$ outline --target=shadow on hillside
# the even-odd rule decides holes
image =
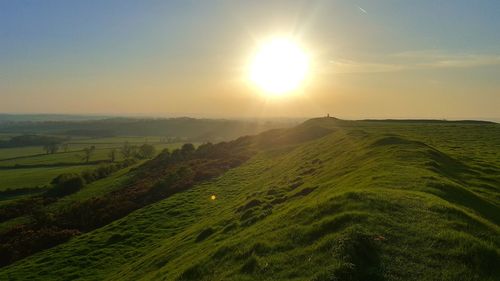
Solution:
[[[443,199],[470,209],[476,212],[483,217],[497,224],[500,224],[500,208],[482,198],[465,187],[469,186],[466,180],[472,178],[483,181],[488,179],[481,178],[481,174],[471,167],[452,157],[441,151],[422,142],[410,140],[394,135],[390,135],[376,140],[370,145],[371,147],[392,146],[401,147],[402,150],[410,149],[412,150],[417,149],[425,159],[425,168],[453,182],[454,183],[434,182],[428,184],[432,189],[431,193]]]
[[[496,224],[500,224],[500,208],[486,201],[475,194],[473,192],[469,191],[462,187],[455,185],[446,184],[442,183],[430,183],[429,186],[439,191],[437,192],[433,192],[433,194],[445,200],[468,208],[476,212],[483,217],[495,223]]]
[[[418,141],[415,141],[406,139],[396,136],[387,136],[382,138],[378,139],[371,144],[372,147],[384,146],[389,145],[410,145],[427,146],[426,144]]]
[[[430,183],[429,186],[440,191],[435,193],[434,194],[450,202],[461,205],[473,210],[485,218],[497,224],[500,224],[500,208],[489,202],[483,199],[479,196],[465,187],[469,186],[466,180],[466,177],[471,176],[479,180],[483,180],[480,176],[480,174],[472,168],[461,162],[436,149],[432,148],[427,153],[431,161],[426,163],[428,168],[438,174],[448,178],[449,179],[458,184],[434,183]]]
[[[448,177],[456,181],[457,179],[463,182],[463,175],[470,175],[477,176],[480,174],[474,170],[470,167],[459,161],[436,149],[432,148],[428,153],[429,157],[432,161],[427,163],[427,164],[431,170]]]
[[[463,182],[463,176],[466,175],[478,176],[480,174],[470,167],[456,159],[451,157],[445,153],[423,142],[419,141],[409,140],[395,135],[391,135],[378,139],[371,144],[371,147],[390,146],[405,146],[417,149],[425,149],[424,154],[429,160],[426,164],[429,169],[441,175],[443,175],[455,181]]]

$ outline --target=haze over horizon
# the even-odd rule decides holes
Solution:
[[[377,118],[500,119],[500,28],[500,1],[476,1],[473,6],[469,1],[420,1],[412,3],[400,3],[392,1],[273,1],[266,2],[234,1],[199,2],[195,1],[142,2],[128,1],[58,1],[0,1],[0,112],[114,115],[219,117],[228,118],[253,117],[300,117],[330,115],[350,119]],[[248,66],[260,42],[274,36],[287,36],[297,41],[310,58],[310,72],[303,86],[292,95],[271,99],[249,82]]]

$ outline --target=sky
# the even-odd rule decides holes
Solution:
[[[50,113],[143,116],[181,116],[231,118],[262,117],[309,117],[330,115],[348,119],[379,118],[500,119],[500,0],[432,0],[410,1],[383,0],[279,1],[133,1],[87,0],[83,1],[51,0],[0,0],[0,113]],[[310,57],[310,72],[303,86],[292,94],[278,99],[265,96],[248,79],[248,67],[258,45],[272,37],[294,38]]]

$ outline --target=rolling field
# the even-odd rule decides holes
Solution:
[[[109,160],[109,152],[113,149],[117,149],[117,154],[116,161],[124,160],[119,150],[127,140],[131,145],[141,145],[148,142],[154,146],[157,153],[166,148],[171,149],[179,147],[181,143],[159,143],[160,137],[116,137],[114,138],[92,138],[72,140],[68,143],[67,152],[61,151],[54,154],[46,154],[41,146],[10,148],[0,148],[0,191],[8,188],[15,189],[33,187],[46,185],[56,176],[63,173],[77,173],[87,169],[91,169],[96,166],[100,162]],[[83,159],[82,149],[90,146],[95,146],[95,150],[87,164]]]
[[[69,142],[72,144],[117,144],[121,145],[125,142],[128,142],[132,144],[155,143],[160,143],[166,137],[150,136],[142,137],[132,136],[126,137],[128,136],[123,136],[119,137],[114,137],[92,138],[86,138],[76,139]]]
[[[5,160],[0,160],[0,169],[3,167],[12,167],[18,165],[55,165],[59,164],[63,165],[68,164],[74,164],[83,163],[82,159],[83,155],[81,150],[89,145],[76,145],[74,149],[67,152],[60,152],[53,154],[43,154],[19,157],[20,158]],[[108,160],[109,159],[108,155],[112,148],[117,149],[117,160],[122,160],[123,158],[119,151],[121,147],[120,145],[90,144],[95,146],[96,148],[90,159],[91,162]],[[174,148],[180,145],[179,143],[173,144],[155,143],[153,144],[158,152],[166,148]]]
[[[78,166],[58,167],[28,168],[18,169],[6,169],[4,170],[0,169],[0,191],[8,188],[15,189],[41,186],[47,184],[54,178],[59,175],[63,173],[77,173],[82,171],[86,169],[90,169],[92,166],[84,165],[76,165]]]
[[[28,147],[4,148],[0,148],[0,161],[9,159],[16,158],[46,154],[41,146],[30,146]]]
[[[81,235],[57,247],[43,251],[0,269],[0,279],[15,280],[316,280],[498,280],[500,259],[500,126],[495,124],[439,123],[348,122],[329,118],[309,120],[294,129],[264,133],[250,142],[256,153],[249,161],[219,177],[136,211],[99,229]],[[95,190],[102,190],[96,182]]]

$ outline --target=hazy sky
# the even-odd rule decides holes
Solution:
[[[334,1],[134,1],[0,0],[0,112],[21,113],[70,113],[173,116],[184,115],[209,117],[314,116],[329,114],[345,118],[400,118],[404,117],[439,118],[500,118],[500,1],[474,1],[470,0],[386,1],[364,0]],[[248,82],[248,65],[258,42],[273,36],[289,36],[301,43],[311,57],[311,74],[304,88],[292,97],[269,100]]]

